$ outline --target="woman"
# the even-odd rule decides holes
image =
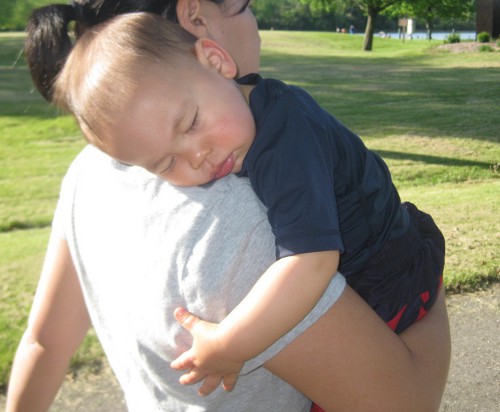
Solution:
[[[344,286],[342,275],[336,276],[325,297],[301,325],[262,358],[248,362],[236,390],[228,395],[220,391],[206,398],[196,398],[196,388],[185,389],[176,383],[177,375],[167,367],[170,359],[189,347],[190,338],[174,320],[170,307],[184,306],[206,320],[217,321],[232,309],[273,259],[273,242],[266,216],[245,181],[229,177],[207,188],[176,189],[159,181],[145,171],[120,165],[89,146],[80,154],[65,178],[48,252],[27,330],[17,352],[9,388],[7,410],[47,410],[61,383],[68,363],[92,322],[124,391],[130,410],[209,410],[307,410],[310,406],[303,397],[279,380],[278,376],[327,410],[437,410],[443,392],[449,361],[449,333],[443,292],[427,317],[398,336],[391,332],[357,295]],[[258,70],[259,41],[255,21],[246,1],[230,0],[216,2],[199,0],[125,2],[101,1],[79,2],[79,7],[59,9],[80,21],[79,30],[119,13],[137,10],[151,10],[171,18],[174,4],[179,24],[198,36],[215,38],[235,56],[241,75]],[[36,85],[50,99],[50,87],[59,66],[46,57],[47,52],[36,43],[27,51]],[[205,324],[188,314],[182,325],[194,334]],[[53,49],[53,55],[67,53],[67,45]],[[35,28],[29,37],[36,40],[39,33]],[[59,37],[49,32],[49,40]]]

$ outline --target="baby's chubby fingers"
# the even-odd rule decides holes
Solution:
[[[230,374],[232,375],[227,375],[223,377],[222,381],[223,387],[225,391],[232,391],[236,385],[236,383],[238,379],[238,375],[236,374]]]
[[[208,374],[202,373],[198,370],[197,369],[193,369],[188,372],[180,377],[179,382],[180,383],[184,385],[191,385],[199,382],[206,378],[207,378]]]
[[[177,307],[174,312],[174,315],[176,319],[181,325],[184,329],[191,333],[192,333],[196,326],[200,321],[200,319],[182,307]]]
[[[183,353],[177,358],[170,363],[171,368],[178,370],[189,370],[195,367],[189,350]]]
[[[217,375],[209,375],[204,381],[202,385],[200,387],[197,393],[201,396],[206,396],[213,392],[220,384],[222,379],[221,376]]]

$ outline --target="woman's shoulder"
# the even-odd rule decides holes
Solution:
[[[260,220],[261,216],[265,216],[265,212],[256,197],[247,179],[230,175],[204,186],[196,187],[175,187],[163,181],[154,175],[141,168],[128,166],[113,159],[93,146],[89,145],[83,149],[73,161],[64,179],[63,188],[64,194],[79,192],[79,199],[99,196],[112,193],[114,201],[127,202],[128,198],[137,201],[148,202],[151,206],[159,204],[166,214],[177,205],[189,202],[195,202],[203,206],[204,211],[218,210],[218,214],[236,214],[245,214],[250,219]]]
[[[111,184],[115,182],[122,181],[128,183],[126,186],[132,185],[136,190],[146,183],[157,179],[156,177],[145,170],[137,167],[133,167],[122,163],[112,158],[92,145],[87,145],[76,157],[72,162],[65,176],[65,180],[70,180],[82,182],[99,182],[99,185]]]
[[[108,169],[112,170],[117,162],[95,147],[91,145],[87,145],[82,150],[75,158],[72,162],[67,172],[67,176],[79,174],[86,170],[97,170],[104,172]]]

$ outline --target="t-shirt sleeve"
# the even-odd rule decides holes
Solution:
[[[338,272],[333,278],[323,295],[308,315],[294,328],[274,343],[265,351],[245,363],[243,368],[240,374],[244,375],[251,372],[265,363],[288,345],[317,321],[336,301],[341,295],[345,288],[346,284],[344,276]]]
[[[326,113],[307,94],[298,92],[287,92],[275,101],[258,128],[259,134],[247,157],[247,169],[253,188],[268,210],[268,218],[275,237],[277,258],[303,253],[330,250],[344,250],[340,233],[338,213],[334,190],[334,164],[332,150],[325,119]]]

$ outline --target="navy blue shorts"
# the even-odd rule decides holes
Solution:
[[[362,270],[346,276],[347,282],[376,312],[395,332],[399,333],[424,316],[435,302],[442,280],[445,256],[445,242],[442,234],[430,215],[420,211],[410,202],[402,205],[408,210],[410,217],[410,224],[407,233],[402,237],[387,241],[379,252],[370,259]]]

